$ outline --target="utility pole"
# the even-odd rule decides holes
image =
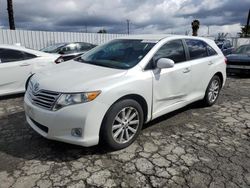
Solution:
[[[87,25],[85,25],[85,33],[87,33],[88,32],[87,27]]]
[[[9,26],[11,30],[15,30],[14,14],[13,8],[13,4],[12,0],[7,0],[7,8],[9,20]]]
[[[128,36],[130,33],[130,27],[129,29],[130,25],[130,20],[129,19],[125,20],[127,21],[127,30]]]
[[[210,29],[208,24],[207,28],[208,26],[208,30],[207,33],[209,37],[210,32],[209,28]]]
[[[250,18],[250,8],[249,10],[247,22],[246,29],[245,37],[249,36],[248,35],[249,24]]]

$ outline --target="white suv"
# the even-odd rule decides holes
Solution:
[[[25,108],[27,121],[33,129],[46,138],[84,146],[91,146],[103,142],[113,149],[119,149],[129,146],[137,137],[144,123],[148,122],[162,115],[183,107],[195,101],[203,100],[206,105],[211,106],[216,102],[220,91],[226,80],[226,68],[225,57],[213,41],[208,39],[195,37],[164,35],[144,35],[140,36],[129,36],[112,41],[97,47],[78,58],[37,74],[29,79],[25,96]]]

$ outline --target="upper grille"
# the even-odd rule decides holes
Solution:
[[[40,107],[48,110],[52,110],[53,107],[58,98],[59,98],[60,94],[60,93],[52,91],[42,90],[38,90],[40,91],[35,92],[33,88],[33,85],[30,81],[30,83],[27,90],[27,95],[29,99],[32,103],[33,104]]]

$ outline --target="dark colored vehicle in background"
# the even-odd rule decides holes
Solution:
[[[234,49],[232,45],[230,40],[216,40],[215,42],[217,45],[221,50],[225,56],[230,54],[232,53]]]
[[[78,56],[83,54],[93,48],[97,46],[96,45],[88,43],[82,42],[74,42],[70,43],[58,43],[47,47],[40,50],[41,51],[49,53],[56,53],[61,55],[56,61],[57,63],[61,63],[61,62],[70,60]]]
[[[231,54],[227,56],[226,55],[227,61],[227,73],[241,74],[245,74],[250,73],[250,44],[246,45],[243,45],[239,47]]]

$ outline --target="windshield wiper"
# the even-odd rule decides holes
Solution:
[[[109,68],[122,69],[127,69],[125,68],[119,67],[109,64],[105,64],[98,62],[90,61],[86,61],[80,57],[76,58],[73,60],[80,62],[93,65],[105,67]]]

